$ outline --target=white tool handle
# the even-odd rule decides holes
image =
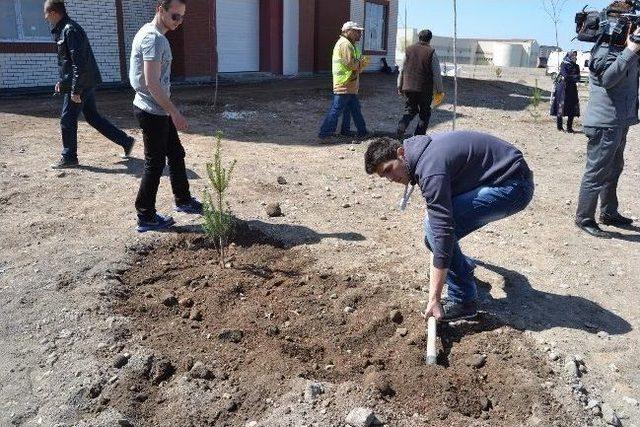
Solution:
[[[437,353],[436,342],[437,334],[436,330],[437,322],[434,316],[430,316],[427,321],[427,345],[426,360],[427,364],[436,364],[437,360]]]

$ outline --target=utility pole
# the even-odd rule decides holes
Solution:
[[[457,45],[457,0],[453,0],[454,31],[453,38],[453,51],[454,73],[454,94],[453,111],[453,115],[452,130],[455,131],[456,129],[457,102],[458,100],[458,90],[457,67],[457,51],[456,53]]]

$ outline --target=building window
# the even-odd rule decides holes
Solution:
[[[365,2],[365,21],[364,46],[364,50],[370,52],[386,52],[388,17],[388,5],[385,1],[379,0],[371,0]]]
[[[41,41],[52,42],[51,31],[43,16],[43,2],[40,0],[3,0],[1,5],[6,6],[0,9],[0,40],[7,41]]]

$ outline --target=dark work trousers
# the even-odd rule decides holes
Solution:
[[[586,167],[581,184],[576,216],[576,222],[581,223],[590,220],[594,220],[598,201],[600,198],[600,214],[615,216],[618,212],[617,184],[624,167],[624,152],[629,127],[598,128],[592,127],[585,127],[585,134],[588,138],[587,157]]]
[[[402,137],[411,122],[418,114],[419,120],[414,135],[425,135],[428,127],[431,115],[431,105],[433,97],[433,93],[417,92],[403,92],[406,98],[405,113],[400,121],[398,125],[398,135]]]
[[[77,139],[78,119],[81,112],[82,112],[88,124],[95,128],[104,136],[115,143],[123,147],[128,146],[131,138],[121,130],[116,127],[106,119],[100,115],[97,109],[95,98],[95,89],[86,89],[81,96],[82,103],[76,103],[71,100],[71,94],[67,93],[64,94],[61,116],[61,129],[63,144],[62,156],[67,159],[77,159]]]
[[[140,220],[152,220],[156,214],[155,203],[160,180],[166,163],[169,165],[170,180],[176,204],[184,204],[189,202],[191,198],[184,159],[185,152],[171,117],[151,114],[134,107],[134,113],[142,129],[143,133],[145,164],[140,186],[135,205]]]
[[[573,130],[573,125],[574,117],[572,116],[568,116],[567,119],[567,128],[568,132]],[[563,130],[563,116],[559,115],[557,117],[557,129],[559,130]]]

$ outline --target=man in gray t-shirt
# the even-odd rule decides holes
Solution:
[[[146,86],[144,72],[144,61],[156,61],[160,63],[160,84],[169,99],[171,94],[170,90],[171,86],[170,79],[172,56],[171,48],[168,40],[165,36],[157,27],[153,21],[144,25],[135,36],[133,41],[130,62],[131,66],[130,68],[129,79],[133,88],[136,92],[133,104],[142,110],[152,114],[163,115],[169,115],[156,101]]]
[[[198,215],[202,213],[202,204],[190,194],[184,158],[185,152],[177,132],[187,130],[188,123],[170,99],[170,75],[172,56],[170,45],[165,34],[178,28],[182,22],[186,11],[185,0],[159,0],[153,21],[143,26],[135,36],[132,48],[129,77],[132,86],[136,92],[134,103],[134,112],[143,132],[145,163],[144,171],[135,204],[138,218],[137,231],[143,232],[168,228],[176,222],[171,217],[157,214],[155,206],[158,187],[166,162],[169,166],[170,178],[175,201],[175,211]]]

